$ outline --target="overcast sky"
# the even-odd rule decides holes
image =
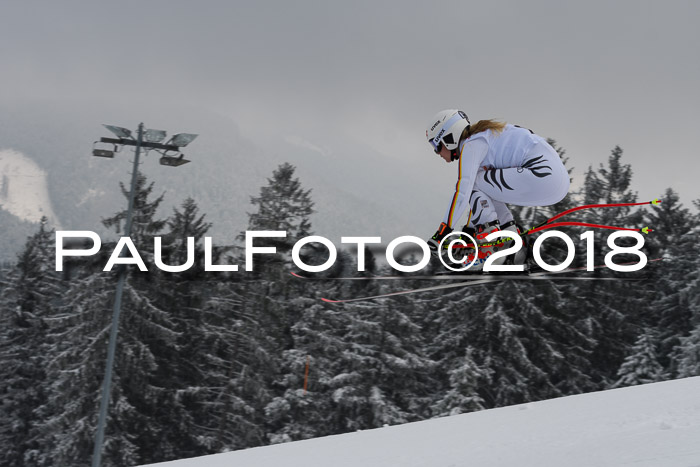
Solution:
[[[335,140],[349,135],[402,164],[435,157],[424,140],[425,126],[432,115],[443,108],[461,108],[473,119],[497,118],[531,128],[542,136],[555,138],[567,151],[578,184],[587,165],[604,162],[615,145],[620,145],[635,171],[635,186],[642,199],[651,199],[670,186],[679,192],[686,207],[700,195],[695,179],[700,175],[697,135],[700,122],[700,1],[554,1],[444,2],[306,1],[302,2],[174,1],[114,1],[4,2],[0,16],[0,53],[2,58],[0,99],[51,99],[66,103],[66,117],[86,103],[121,102],[132,96],[137,106],[155,106],[164,103],[204,108],[232,118],[241,131],[262,145],[270,132],[305,140],[321,148],[332,148]],[[445,206],[435,207],[438,219]]]

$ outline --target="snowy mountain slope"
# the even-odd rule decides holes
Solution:
[[[0,151],[0,207],[21,219],[32,222],[37,222],[45,215],[51,225],[57,225],[57,218],[53,211],[47,185],[47,174],[31,159],[18,151],[5,149]]]
[[[586,466],[685,467],[700,467],[700,377],[686,379],[562,398],[354,433],[158,464],[164,467],[282,466],[289,467],[354,467],[359,466],[386,467],[393,466],[412,467],[506,466],[533,467],[559,466],[578,467]]]

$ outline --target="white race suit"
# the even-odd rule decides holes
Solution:
[[[544,206],[556,203],[563,199],[568,192],[570,181],[568,173],[556,151],[541,137],[524,128],[515,125],[507,124],[501,132],[488,130],[472,135],[460,144],[459,173],[454,195],[443,220],[448,226],[453,227],[453,222],[458,221],[468,208],[472,208],[468,223],[472,227],[498,219],[501,225],[514,219],[505,203],[523,206]]]

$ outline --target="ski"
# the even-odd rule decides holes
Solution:
[[[292,276],[305,280],[322,281],[386,281],[409,280],[426,280],[449,281],[461,280],[462,281],[471,281],[482,280],[488,278],[496,278],[504,280],[513,279],[525,279],[530,278],[546,271],[539,270],[533,273],[510,273],[506,274],[488,273],[449,273],[430,275],[414,275],[416,276],[404,275],[370,276],[352,277],[354,276],[328,277],[319,277],[305,276],[299,273],[291,272]],[[567,273],[575,269],[567,269]]]
[[[582,280],[586,281],[595,280],[639,280],[637,279],[601,278],[589,277],[574,277],[566,276],[562,277],[542,276],[511,276],[504,275],[500,276],[491,276],[478,280],[471,280],[448,284],[426,287],[370,296],[339,300],[333,299],[321,298],[321,300],[327,303],[345,303],[365,301],[396,296],[454,288],[461,288],[501,281],[511,279],[540,280]]]
[[[451,280],[460,279],[480,279],[484,277],[484,274],[477,273],[473,273],[471,277],[465,273],[460,275],[454,274],[430,275],[396,275],[374,276],[351,276],[329,277],[317,277],[304,275],[303,273],[293,272],[293,271],[289,273],[294,277],[306,280],[323,281],[330,281],[334,280],[343,281],[356,281],[379,280],[443,280],[447,279]]]
[[[586,281],[593,280],[641,280],[637,278],[621,278],[605,277],[607,278],[593,277],[567,276],[557,277],[557,275],[576,271],[586,271],[588,267],[584,267],[568,268],[558,271],[553,272],[545,271],[538,272],[527,275],[500,275],[482,276],[482,278],[463,281],[455,283],[445,284],[438,285],[369,296],[335,300],[336,299],[321,298],[321,300],[327,303],[347,303],[371,300],[418,293],[449,289],[454,288],[459,288],[485,284],[507,280],[582,280]],[[593,268],[598,269],[608,267],[604,265],[598,265]],[[662,260],[662,258],[657,258],[649,262]],[[630,264],[635,263],[624,263],[623,265]]]

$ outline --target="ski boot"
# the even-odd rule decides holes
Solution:
[[[522,247],[516,252],[505,257],[503,264],[510,265],[524,265],[523,273],[529,273],[529,268],[528,261],[530,249],[529,241],[528,237],[522,238],[523,229],[513,221],[508,222],[502,226],[501,230],[514,232],[515,234],[520,235],[523,241]],[[508,242],[507,248],[513,245],[514,241]]]
[[[489,256],[497,252],[502,251],[511,247],[515,244],[515,239],[506,240],[506,237],[501,237],[493,241],[487,241],[486,237],[490,234],[497,231],[508,231],[513,232],[513,237],[521,234],[523,228],[519,228],[514,221],[509,221],[501,227],[497,220],[486,224],[477,225],[476,229],[471,229],[465,226],[463,231],[471,235],[476,239],[478,247],[478,256],[472,265],[466,272],[473,272],[478,273],[482,272],[485,263]],[[527,242],[524,241],[523,247],[516,252],[506,256],[499,257],[492,261],[490,265],[524,265],[524,272],[527,272],[527,265],[528,251]],[[470,264],[474,258],[474,252],[471,250],[462,265]],[[512,273],[521,274],[521,271],[514,271]],[[498,273],[508,273],[508,271],[500,272]]]
[[[467,256],[463,265],[473,263],[467,272],[472,272],[479,273],[483,271],[483,267],[488,257],[494,253],[508,247],[510,242],[505,243],[489,242],[485,240],[488,235],[494,232],[501,230],[498,220],[491,222],[477,225],[475,229],[471,229],[465,226],[463,231],[470,234],[477,242],[478,249],[476,261],[474,258],[474,251],[472,250]],[[491,264],[503,264],[506,258],[498,258]]]

